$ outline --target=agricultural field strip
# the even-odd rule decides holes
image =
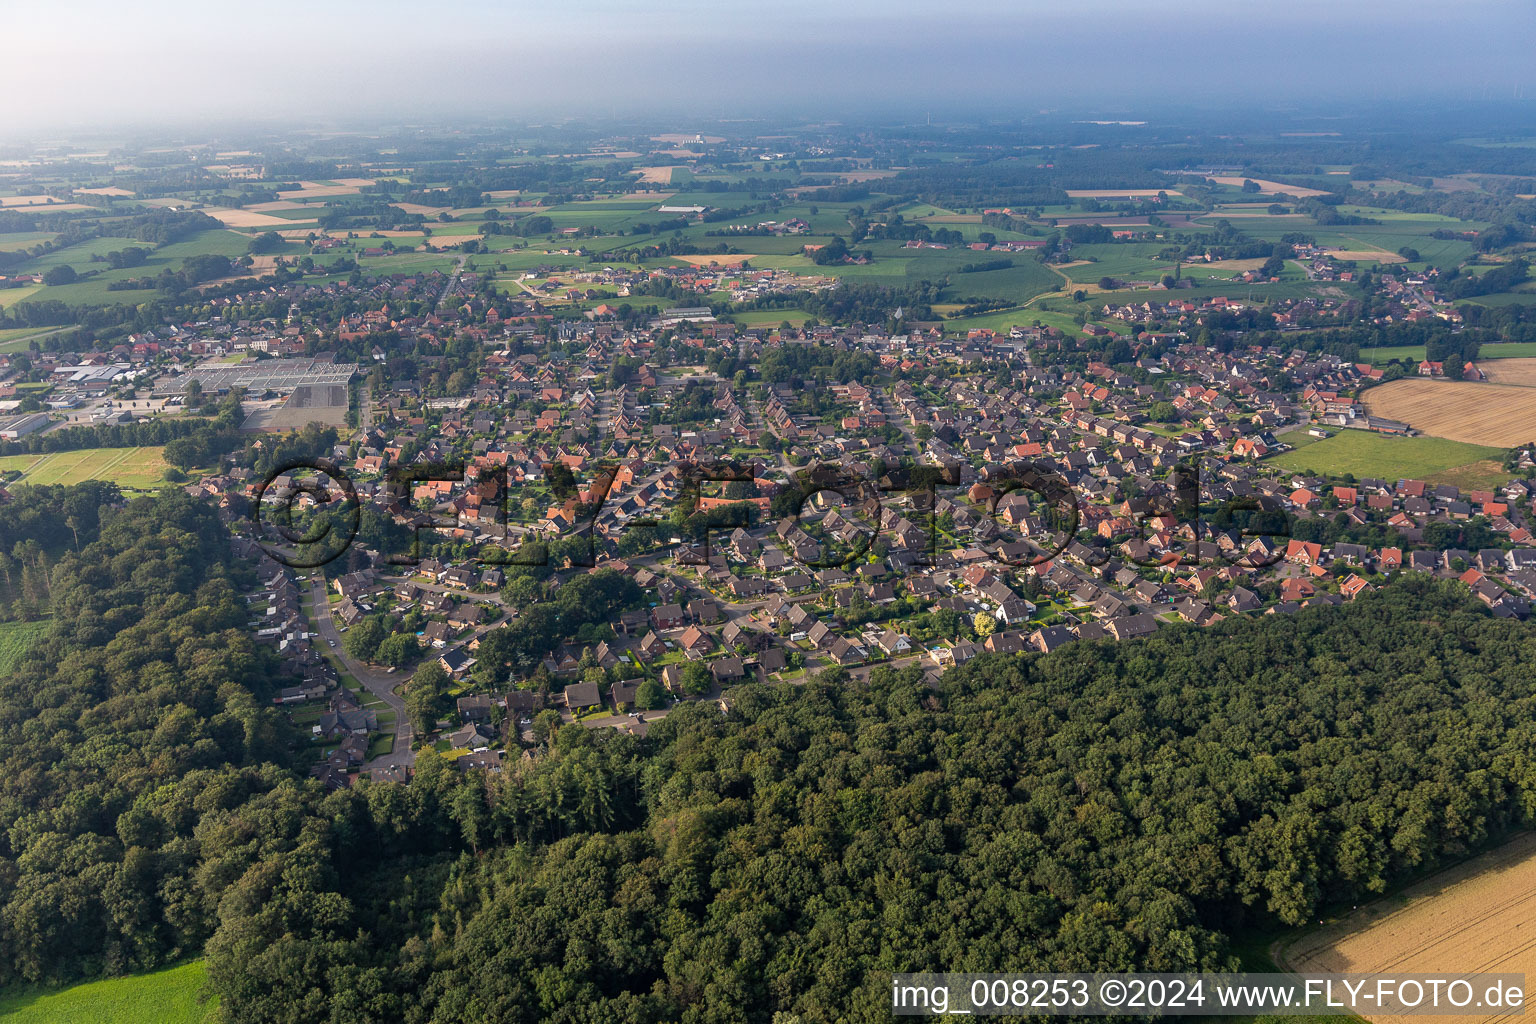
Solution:
[[[1536,977],[1536,935],[1525,928],[1536,904],[1536,835],[1528,834],[1500,848],[1415,885],[1399,896],[1371,904],[1281,950],[1277,958],[1285,968],[1300,972],[1386,973],[1397,974],[1523,973]],[[1373,1024],[1397,1024],[1399,1019],[1390,1015],[1370,1015]],[[1507,1015],[1492,1014],[1480,1018],[1468,1016],[1458,1018],[1467,1022],[1500,1020]]]
[[[1368,389],[1361,398],[1370,414],[1406,423],[1421,433],[1467,443],[1504,448],[1527,442],[1536,436],[1536,388],[1477,382],[1464,382],[1406,378]]]

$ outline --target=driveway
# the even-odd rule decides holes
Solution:
[[[593,717],[582,720],[580,724],[588,728],[617,728],[636,723],[636,719],[631,718],[626,714],[615,714],[604,717]],[[653,723],[664,718],[670,709],[641,711],[646,723]],[[567,717],[568,724],[572,721]]]

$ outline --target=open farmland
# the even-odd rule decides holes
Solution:
[[[1429,878],[1396,896],[1369,905],[1281,950],[1277,959],[1289,970],[1300,972],[1383,973],[1399,975],[1432,972],[1438,976],[1475,972],[1536,974],[1536,941],[1531,940],[1530,917],[1536,902],[1536,835],[1528,834],[1504,846]],[[1471,1022],[1500,1020],[1505,1014],[1493,1013],[1484,1016],[1462,1015],[1457,1020]],[[1368,1019],[1381,1024],[1400,1020],[1392,1015],[1371,1015]]]
[[[22,471],[21,483],[70,485],[89,480],[113,481],[123,488],[152,489],[164,482],[164,475],[169,466],[163,458],[163,446],[133,448],[100,448],[66,452],[16,455],[0,457],[0,471]]]
[[[1526,357],[1479,361],[1479,368],[1485,373],[1489,382],[1499,384],[1530,387],[1536,387],[1536,358]]]
[[[1416,379],[1401,379],[1367,390],[1361,399],[1370,414],[1408,423],[1420,433],[1462,442],[1506,448],[1529,441],[1536,435],[1536,388],[1506,386],[1487,383]]]
[[[271,214],[240,209],[208,208],[202,212],[231,228],[255,228],[281,226],[288,227],[297,222],[295,219],[275,216]]]
[[[723,267],[738,266],[758,258],[755,254],[728,254],[680,255],[674,258],[682,262],[697,266],[706,266],[717,265]]]
[[[355,184],[347,184],[340,182],[328,182],[300,181],[301,189],[285,190],[277,192],[279,199],[288,200],[302,200],[350,195],[357,195],[360,191],[360,186]],[[347,179],[351,181],[360,181],[364,184],[372,184],[370,179]]]
[[[1406,262],[1405,258],[1397,253],[1371,249],[1362,250],[1334,249],[1327,252],[1329,256],[1342,262],[1364,262],[1395,263]]]
[[[645,166],[638,169],[640,173],[637,180],[645,183],[668,184],[672,181],[673,171],[677,169],[674,165]]]
[[[72,324],[60,327],[0,329],[0,353],[25,352],[33,342],[48,336],[73,329]]]
[[[1321,190],[1288,184],[1263,178],[1252,179],[1258,185],[1260,194],[1289,195],[1302,198],[1328,194]],[[1219,184],[1235,187],[1240,187],[1246,179],[1242,176],[1224,175],[1213,175],[1210,179]]]
[[[1508,477],[1501,470],[1502,450],[1434,437],[1395,437],[1362,430],[1345,429],[1326,439],[1307,439],[1308,443],[1267,460],[1270,464],[1296,472],[1420,479],[1470,486],[1477,481],[1487,487]],[[1295,435],[1288,435],[1285,440],[1295,444]]]

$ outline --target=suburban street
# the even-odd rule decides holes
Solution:
[[[452,272],[442,290],[434,306],[439,308],[445,304],[460,276],[469,256],[465,255],[459,257]]]
[[[315,627],[326,648],[368,692],[386,703],[395,715],[395,733],[391,751],[375,758],[364,764],[364,770],[392,767],[408,768],[414,764],[415,754],[411,747],[413,731],[405,711],[404,699],[394,692],[394,687],[405,680],[401,673],[389,673],[384,669],[367,665],[352,659],[341,645],[341,635],[335,623],[328,600],[324,576],[311,580]]]

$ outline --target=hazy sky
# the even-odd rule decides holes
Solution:
[[[737,117],[785,113],[831,118],[867,112],[1031,113],[1049,107],[1144,110],[1172,103],[1235,105],[1258,98],[1276,104],[1335,98],[1343,105],[1402,97],[1536,98],[1536,5],[1527,0],[1260,0],[1081,0],[945,3],[886,0],[777,0],[771,3],[683,0],[491,3],[481,0],[218,3],[175,0],[7,4],[0,91],[10,99],[0,132],[96,125],[130,127],[205,116],[253,118],[457,115],[538,119],[581,114],[686,114]]]

